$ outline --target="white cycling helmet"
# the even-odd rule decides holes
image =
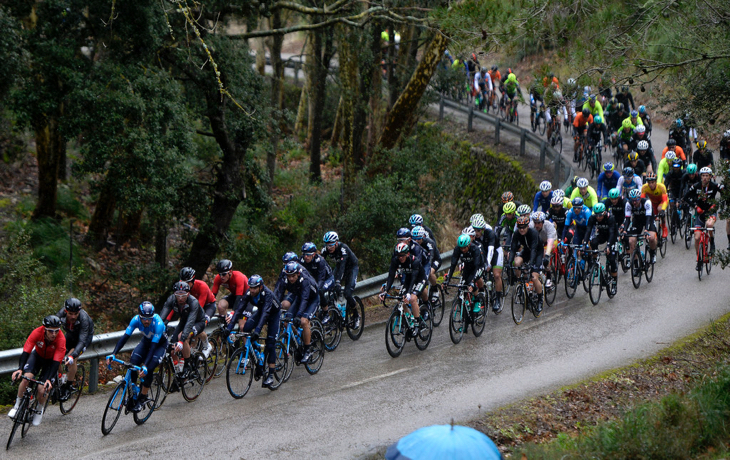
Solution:
[[[542,181],[539,186],[540,191],[546,192],[551,190],[552,189],[552,185],[550,181],[544,180],[546,181]]]
[[[540,223],[544,222],[545,218],[545,214],[542,212],[538,211],[531,213],[530,217],[533,222]]]
[[[470,226],[463,229],[461,233],[467,235],[471,237],[475,237],[475,232],[474,228],[470,225]]]
[[[665,158],[666,158],[668,162],[670,162],[676,158],[676,156],[675,152],[671,151],[667,151]]]
[[[576,183],[577,188],[581,188],[588,187],[589,184],[588,179],[584,178],[580,178]]]
[[[701,174],[707,174],[712,175],[712,171],[711,168],[706,166],[706,167],[701,168],[699,172]]]
[[[643,125],[638,125],[635,130],[638,133],[645,133],[646,129],[647,128]]]
[[[470,223],[473,227],[475,223],[475,222],[479,222],[480,220],[484,221],[484,218],[482,214],[478,213],[477,214],[473,214],[470,218]]]
[[[637,145],[637,150],[648,150],[649,146],[648,142],[644,140],[641,140]]]
[[[553,191],[553,197],[558,196],[562,198],[565,197],[565,191],[564,191],[561,189],[557,189]]]
[[[564,197],[563,196],[554,194],[551,200],[551,205],[563,205],[564,199]]]
[[[520,216],[528,214],[532,211],[529,205],[525,204],[524,204],[520,206],[519,206],[516,211],[517,216]]]

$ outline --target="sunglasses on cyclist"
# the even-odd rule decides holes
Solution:
[[[219,277],[220,275],[221,277],[229,275],[231,273],[228,271],[224,272],[219,273]]]

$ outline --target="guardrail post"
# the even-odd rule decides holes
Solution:
[[[545,161],[547,149],[547,142],[543,141],[541,145],[540,158],[540,169],[544,169],[545,167]]]
[[[89,393],[91,394],[95,393],[98,389],[99,371],[99,358],[94,358],[89,361],[90,363],[90,367],[88,383],[89,387]]]
[[[555,184],[555,187],[559,187],[562,183],[561,176],[561,170],[560,172],[561,167],[562,155],[557,155],[555,163],[554,180],[553,184]]]
[[[526,135],[527,132],[524,128],[521,132],[520,149],[520,156],[524,156],[525,155]]]
[[[502,119],[498,118],[496,119],[495,130],[495,145],[499,144],[500,142],[501,121],[501,120]]]
[[[468,123],[467,132],[473,132],[473,128],[474,106],[470,106],[469,110],[468,119]]]
[[[439,108],[439,121],[441,121],[443,120],[444,112],[444,98],[443,94],[440,95]]]
[[[297,61],[295,61],[294,64],[294,77],[295,85],[298,85],[299,75],[300,63]]]

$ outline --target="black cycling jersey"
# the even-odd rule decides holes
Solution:
[[[589,144],[593,146],[597,145],[602,137],[604,141],[604,146],[607,142],[608,136],[607,129],[605,123],[601,123],[600,125],[596,123],[592,123],[589,127],[587,133],[587,137]]]
[[[700,208],[704,212],[710,211],[712,212],[717,209],[717,204],[715,201],[716,196],[720,191],[720,187],[715,181],[709,181],[708,186],[703,186],[701,182],[696,183],[689,187],[684,196],[685,200],[692,205]]]
[[[700,175],[697,173],[691,175],[685,172],[682,177],[681,196],[683,197],[691,186],[700,182]]]
[[[283,268],[279,274],[278,278],[273,291],[274,294],[277,299],[282,299],[286,286],[287,281],[286,274]],[[306,268],[302,266],[302,272],[307,274],[314,282],[316,286],[319,286],[316,279]],[[239,309],[242,298],[239,299],[236,305],[233,309],[234,311]]]
[[[704,167],[714,168],[714,156],[712,151],[708,149],[703,150],[698,150],[693,154],[692,159],[692,163],[696,163],[698,170]]]
[[[323,284],[332,276],[332,270],[325,260],[324,257],[315,253],[310,263],[306,263],[302,256],[299,263],[310,273],[315,280],[319,288],[321,289]]]
[[[471,284],[481,268],[483,267],[484,263],[482,259],[482,253],[480,247],[473,243],[469,245],[467,252],[462,252],[461,248],[455,246],[452,256],[452,261],[447,278],[450,279],[453,275],[456,268],[460,263],[465,264],[461,275],[465,278],[463,280],[465,284]]]
[[[617,91],[616,96],[615,96],[618,102],[624,105],[625,110],[635,109],[635,106],[632,94],[630,91],[625,93]]]
[[[500,248],[499,243],[496,233],[490,228],[484,228],[481,238],[475,238],[481,245],[484,256],[483,261],[485,266],[488,265],[494,265],[497,259],[497,254],[495,248]]]
[[[273,292],[268,287],[264,286],[257,296],[253,296],[249,289],[242,297],[242,301],[239,308],[234,313],[233,317],[228,325],[228,331],[231,332],[242,316],[246,317],[248,321],[254,320],[256,325],[252,331],[259,335],[263,326],[271,315],[279,315],[281,311],[281,307]],[[256,312],[253,311],[256,307]]]
[[[419,258],[409,252],[403,264],[399,260],[396,253],[392,256],[385,288],[385,292],[389,291],[395,279],[396,274],[400,269],[404,275],[402,282],[406,293],[412,293],[414,288],[420,283],[424,282],[426,278],[424,268]]]
[[[609,213],[614,216],[617,227],[623,221],[622,216],[624,215],[626,202],[621,196],[616,200],[616,204],[612,204],[612,200],[610,198],[606,198],[602,201]]]
[[[524,256],[524,251],[529,251],[530,257],[528,265],[531,266],[535,266],[536,262],[543,252],[539,234],[535,228],[528,228],[526,233],[523,235],[518,231],[514,232],[511,245],[510,266],[514,260],[515,255],[522,247],[523,254]]]
[[[650,229],[653,219],[653,210],[651,201],[646,198],[641,198],[635,207],[632,202],[627,200],[624,211],[624,221],[623,225],[626,230],[631,226],[635,228],[643,228]]]
[[[609,245],[613,245],[616,241],[616,221],[613,215],[609,213],[603,217],[603,219],[599,221],[595,214],[589,218],[584,238],[584,243],[586,243],[590,240],[593,229],[595,228],[596,232],[596,238],[607,241]]]
[[[188,337],[196,323],[205,322],[205,313],[197,300],[192,295],[188,295],[186,302],[182,305],[178,305],[175,294],[169,296],[164,305],[160,316],[167,325],[167,318],[172,310],[179,316],[180,325],[184,325],[182,328],[178,326],[182,333],[182,337]]]
[[[62,308],[57,315],[60,318],[66,340],[66,346],[67,352],[74,347],[74,352],[70,354],[75,360],[91,343],[94,333],[94,323],[88,314],[85,310],[81,310],[77,319],[72,325],[68,319],[65,308]]]
[[[325,260],[332,258],[335,262],[334,277],[336,283],[341,283],[346,274],[352,273],[353,270],[359,268],[358,260],[353,251],[344,243],[338,242],[333,253],[329,253],[326,248],[323,248],[322,253]]]
[[[663,178],[668,194],[676,199],[680,199],[682,196],[682,180],[684,175],[684,171],[680,168],[670,168],[670,170]]]
[[[652,171],[657,172],[657,165],[655,156],[652,148],[650,147],[649,149],[643,152],[637,152],[639,156],[639,160],[642,161],[645,166],[652,165]]]
[[[720,143],[719,150],[720,158],[726,160],[730,160],[730,138],[723,138]]]
[[[429,268],[434,267],[434,261],[440,266],[441,258],[440,253],[434,240],[428,237],[423,237],[418,243],[422,249],[425,255],[424,269],[427,265]],[[428,276],[430,273],[427,273]]]
[[[689,135],[688,131],[683,128],[679,128],[679,129],[675,127],[669,130],[669,138],[675,140],[678,146],[682,148],[687,155],[689,153],[687,148],[690,144]]]
[[[642,176],[646,171],[646,167],[644,162],[640,159],[636,161],[634,165],[630,164],[633,162],[628,162],[628,160],[625,164],[625,167],[632,167],[634,170],[635,175],[640,176]]]

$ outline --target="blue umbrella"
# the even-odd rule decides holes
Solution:
[[[470,427],[450,425],[435,425],[416,430],[389,447],[385,456],[386,460],[460,460],[464,459],[475,460],[498,460],[502,457],[494,442],[482,433]]]

